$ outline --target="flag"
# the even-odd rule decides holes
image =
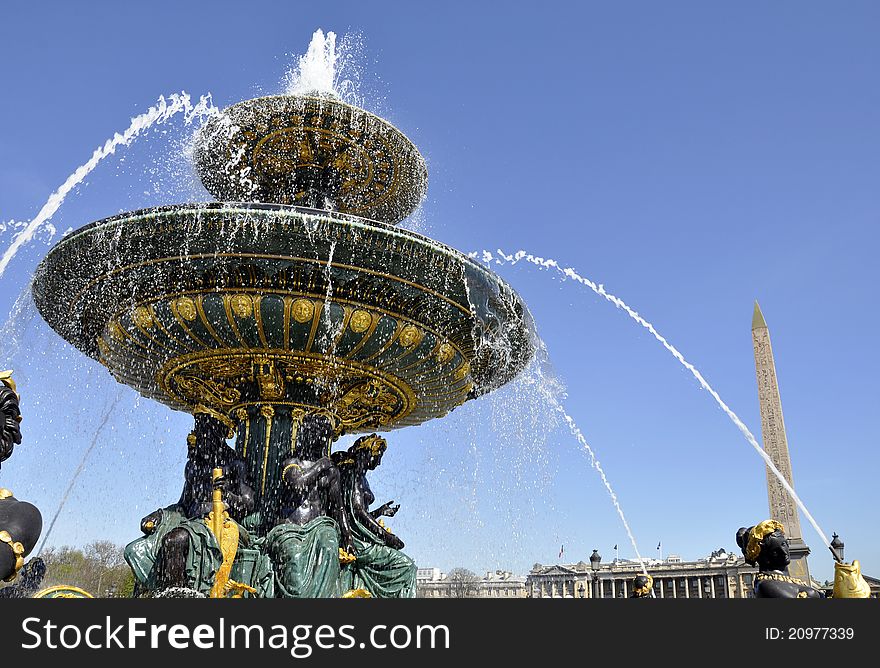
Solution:
[[[559,558],[561,559],[563,555],[564,551],[564,545],[562,545],[559,552],[558,557]]]
[[[618,545],[616,543],[613,549],[616,550],[618,549]]]
[[[658,542],[657,548],[655,549],[660,550],[661,548],[661,542]]]

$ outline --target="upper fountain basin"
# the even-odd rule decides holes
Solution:
[[[427,172],[424,160],[410,140],[397,128],[377,116],[329,95],[281,95],[251,99],[230,106],[208,121],[197,134],[194,151],[195,168],[206,189],[219,200],[287,204],[333,210],[391,224],[398,223],[413,212],[426,194]]]

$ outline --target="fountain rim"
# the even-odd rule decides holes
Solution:
[[[203,132],[208,125],[213,122],[219,122],[219,118],[236,108],[244,108],[249,103],[277,100],[312,100],[320,104],[328,104],[346,108],[357,113],[365,114],[379,121],[393,130],[412,147],[413,151],[419,156],[421,163],[427,174],[427,167],[426,160],[412,140],[396,125],[382,116],[363,107],[347,102],[336,96],[326,97],[314,94],[281,93],[277,94],[264,95],[239,101],[223,107],[218,114],[205,121],[196,132],[196,134]],[[197,151],[202,149],[196,147]],[[198,139],[195,144],[198,146]]]
[[[88,223],[60,239],[56,245],[50,249],[37,268],[37,274],[43,269],[48,259],[68,243],[103,226],[126,222],[135,222],[139,219],[157,215],[168,215],[188,211],[221,210],[232,213],[237,212],[245,213],[253,211],[300,215],[327,220],[332,223],[346,223],[370,232],[379,229],[383,233],[409,240],[423,245],[466,264],[478,271],[490,280],[501,284],[518,296],[525,313],[532,319],[530,311],[524,300],[518,294],[504,279],[481,264],[465,253],[425,235],[391,224],[350,214],[300,206],[270,203],[223,201],[207,202],[185,203],[143,208],[117,214]]]

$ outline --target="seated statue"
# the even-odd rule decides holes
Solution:
[[[308,414],[298,427],[293,455],[282,462],[282,505],[279,523],[267,533],[263,546],[272,561],[275,572],[275,596],[288,598],[335,598],[341,596],[341,561],[352,560],[352,538],[348,518],[343,509],[339,471],[328,455],[334,432],[331,420],[322,414]]]
[[[381,520],[382,516],[393,517],[399,509],[399,505],[389,501],[370,512],[369,507],[375,500],[367,480],[367,471],[375,470],[380,464],[387,445],[386,440],[373,434],[359,438],[348,450],[338,452],[333,455],[342,474],[342,485],[346,508],[353,534],[355,561],[346,567],[347,580],[346,584],[349,591],[366,590],[374,598],[410,598],[415,596],[417,567],[413,560],[402,552],[404,542],[389,530]]]
[[[742,527],[737,531],[736,538],[748,564],[758,566],[759,570],[754,579],[754,593],[756,598],[824,598],[823,592],[800,580],[789,575],[787,571],[790,563],[789,546],[782,524],[774,520],[766,520],[757,525],[749,528]]]
[[[630,598],[652,598],[653,577],[649,575],[639,574],[632,580],[632,589]]]
[[[14,581],[24,566],[24,561],[36,545],[42,530],[42,515],[36,507],[29,503],[17,500],[10,490],[0,488],[0,580],[8,582]],[[20,400],[11,371],[2,371],[0,375],[0,452],[0,463],[9,458],[15,446],[21,443],[22,438],[20,429],[21,415],[19,404]]]
[[[209,410],[195,413],[195,428],[188,438],[188,456],[184,471],[184,487],[177,503],[149,514],[140,522],[144,536],[125,546],[125,557],[134,573],[140,594],[143,590],[155,592],[171,588],[195,591],[205,595],[211,592],[217,572],[223,562],[224,556],[218,541],[204,520],[212,510],[214,489],[221,490],[224,504],[231,520],[238,522],[254,507],[253,491],[247,482],[245,464],[225,441],[229,434],[229,425]],[[239,530],[239,543],[246,547],[251,540],[243,528]],[[215,479],[212,474],[214,469],[221,469],[222,475]]]

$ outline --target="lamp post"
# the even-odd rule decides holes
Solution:
[[[840,563],[844,562],[844,549],[845,545],[843,541],[839,538],[838,534],[834,533],[832,535],[832,540],[830,546],[831,551],[836,561]]]
[[[601,557],[595,548],[590,558],[590,564],[592,572],[592,598],[599,598],[598,577],[598,572],[601,561]]]

